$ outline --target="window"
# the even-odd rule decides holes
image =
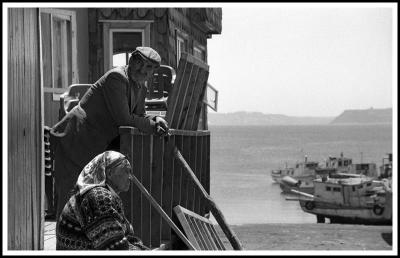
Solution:
[[[176,43],[177,51],[176,49],[177,57],[177,66],[178,68],[180,58],[182,53],[182,52],[186,52],[186,43],[182,36],[177,35],[176,39]]]
[[[104,72],[114,67],[125,65],[127,64],[131,53],[134,51],[137,46],[150,46],[150,26],[153,21],[139,20],[99,20],[99,22],[103,24],[103,34],[104,56]]]
[[[354,192],[356,190],[355,186],[352,186],[352,191]]]
[[[206,62],[206,53],[205,55],[206,51],[202,48],[198,47],[194,47],[193,50],[193,55],[197,58],[205,62]]]
[[[43,79],[44,92],[53,92],[53,100],[59,100],[59,96],[64,93],[68,86],[78,82],[78,78],[76,58],[76,19],[75,12],[71,11],[55,9],[40,9],[40,20],[41,40],[40,38],[41,47]]]
[[[215,111],[217,111],[218,103],[218,91],[212,86],[208,83],[207,82],[207,87],[204,101],[209,107]]]
[[[327,186],[326,187],[326,191],[331,191],[331,187]]]
[[[336,192],[341,192],[341,189],[336,187],[333,187],[333,191]]]

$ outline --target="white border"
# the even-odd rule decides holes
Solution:
[[[7,38],[8,32],[8,8],[18,8],[51,7],[55,8],[70,7],[108,7],[112,8],[121,7],[129,8],[136,7],[232,7],[239,8],[248,7],[275,8],[330,8],[334,7],[355,8],[392,8],[393,14],[392,20],[393,32],[392,36],[393,40],[393,57],[392,78],[393,91],[392,95],[393,101],[393,160],[394,182],[393,189],[395,198],[393,199],[394,205],[393,213],[394,217],[393,226],[393,242],[392,251],[331,251],[275,251],[226,251],[222,252],[203,251],[199,252],[189,251],[169,251],[166,253],[161,251],[139,252],[117,252],[107,253],[103,251],[89,251],[84,253],[91,255],[132,255],[139,254],[144,256],[149,255],[160,255],[164,254],[173,255],[213,255],[217,254],[230,255],[263,255],[267,254],[272,255],[328,255],[389,255],[398,254],[397,233],[397,192],[398,188],[397,183],[398,162],[397,155],[397,82],[398,84],[397,74],[397,3],[96,3],[95,5],[91,3],[3,3],[3,55],[8,57],[7,53],[8,42]],[[8,130],[7,117],[8,113],[7,104],[7,65],[8,58],[3,58],[3,100],[3,153],[6,157],[3,156],[3,225],[7,225],[7,176]],[[29,251],[3,251],[3,254],[10,255],[25,255],[29,252],[30,255],[60,255],[64,254],[75,255],[81,255],[81,252],[43,251],[35,252]],[[8,234],[5,226],[3,228],[3,247],[7,249],[8,241]]]

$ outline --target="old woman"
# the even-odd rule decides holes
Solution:
[[[107,151],[98,155],[85,166],[79,176],[70,198],[64,207],[60,216],[57,222],[56,233],[56,250],[148,250],[135,235],[132,226],[124,215],[123,204],[118,194],[129,190],[131,180],[133,176],[130,164],[126,157],[121,153],[114,151]]]

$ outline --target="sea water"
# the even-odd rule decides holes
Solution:
[[[323,163],[327,157],[334,156],[339,157],[341,152],[346,157],[353,159],[353,163],[368,162],[376,163],[378,169],[387,153],[392,152],[392,125],[325,125],[303,126],[208,126],[211,134],[210,179],[210,188],[211,196],[217,204],[229,225],[268,223],[316,223],[315,216],[302,211],[298,201],[287,201],[278,184],[271,179],[271,170],[288,166],[293,166],[296,162],[301,161],[307,156],[308,161],[315,161]]]

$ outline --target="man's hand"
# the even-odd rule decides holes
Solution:
[[[161,117],[157,117],[155,118],[156,126],[156,135],[160,136],[164,136],[168,135],[169,128],[168,125],[167,121],[166,121]]]

